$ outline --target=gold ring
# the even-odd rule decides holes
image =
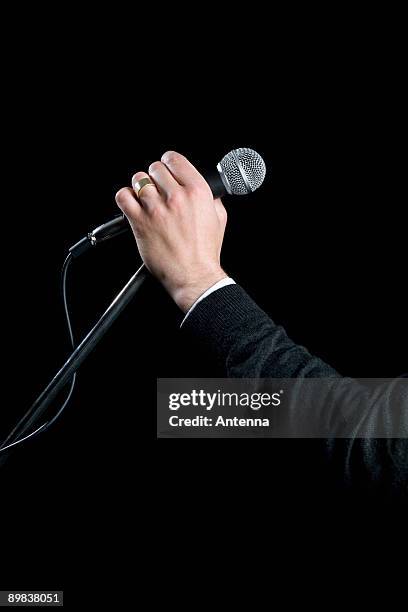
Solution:
[[[139,181],[135,182],[134,189],[136,193],[138,199],[142,190],[142,189],[148,185],[155,186],[154,182],[149,178],[148,177],[144,177]]]

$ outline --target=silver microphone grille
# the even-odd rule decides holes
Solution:
[[[249,148],[239,148],[233,150],[226,154],[218,165],[218,169],[228,184],[231,194],[236,195],[244,195],[252,192],[259,188],[263,182],[266,174],[266,169],[264,161],[260,155],[255,151]]]

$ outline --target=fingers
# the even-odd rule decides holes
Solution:
[[[132,178],[132,184],[135,196],[145,210],[152,210],[160,201],[160,195],[157,187],[155,183],[152,178],[145,172],[140,171],[136,173]],[[149,179],[153,184],[148,184],[144,186],[139,190],[138,182],[145,178]]]
[[[141,211],[141,207],[140,203],[136,199],[133,190],[128,187],[124,187],[117,192],[115,198],[117,204],[127,218],[136,218],[140,215]]]
[[[168,151],[163,155],[161,159],[163,163],[168,169],[179,184],[185,187],[190,188],[201,186],[205,186],[209,190],[209,186],[203,177],[193,165],[182,155],[173,151]]]
[[[180,185],[165,164],[161,162],[157,161],[150,165],[149,170],[149,174],[152,178],[157,186],[160,193],[167,199],[178,189]]]
[[[162,161],[157,161],[150,165],[148,174],[144,172],[137,172],[132,178],[133,190],[129,188],[123,188],[116,195],[116,202],[127,217],[137,217],[144,210],[149,213],[157,206],[169,204],[175,194],[183,187],[192,190],[203,188],[209,191],[209,186],[203,177],[193,165],[182,155],[173,151],[168,151],[162,157]],[[215,204],[220,221],[226,216],[225,210],[220,200],[216,200]],[[139,192],[138,182],[144,178],[150,178],[154,185],[146,184]]]

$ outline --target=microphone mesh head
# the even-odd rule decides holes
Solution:
[[[266,173],[266,169],[264,161],[260,155],[255,151],[249,148],[238,148],[225,155],[219,164],[222,171],[230,186],[232,195],[242,195],[250,193],[256,190],[263,183]]]

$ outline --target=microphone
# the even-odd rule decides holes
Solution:
[[[0,446],[0,450],[5,450],[8,441],[15,440],[10,445],[22,440],[24,435],[33,427],[74,374],[104,336],[121,313],[134,297],[140,288],[151,275],[146,268],[143,263],[90,331],[75,349],[69,358],[43,391],[6,439]],[[214,171],[204,174],[215,198],[225,195],[243,195],[251,193],[260,187],[265,177],[266,171],[265,164],[261,156],[250,148],[240,148],[231,151],[223,157]],[[128,222],[122,215],[98,227],[69,249],[70,256],[76,257],[91,247],[116,236],[130,229]],[[28,435],[36,433],[41,427]]]
[[[215,169],[202,173],[205,179],[209,185],[215,199],[227,195],[244,195],[252,193],[262,185],[266,172],[264,160],[257,152],[249,148],[238,148],[227,153],[217,165]],[[73,257],[77,257],[90,248],[130,230],[130,225],[124,215],[120,215],[109,221],[99,226],[70,248],[69,252]]]

